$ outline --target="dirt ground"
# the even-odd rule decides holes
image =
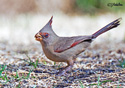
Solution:
[[[47,59],[44,55],[42,51],[41,45],[37,43],[38,44],[31,43],[30,45],[14,44],[9,44],[5,41],[1,41],[0,44],[0,72],[0,86],[6,88],[17,88],[15,87],[22,88],[65,88],[91,88],[103,87],[106,88],[123,88],[125,85],[125,68],[121,66],[120,61],[121,61],[125,60],[125,42],[123,41],[116,42],[108,41],[107,39],[107,41],[99,43],[93,43],[84,53],[80,54],[75,63],[72,70],[65,76],[57,76],[56,74],[59,70],[59,68],[66,66],[66,63],[55,63]],[[36,68],[35,66],[34,64],[36,64]],[[125,66],[125,61],[124,64]]]

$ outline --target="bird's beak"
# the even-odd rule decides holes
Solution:
[[[42,35],[39,33],[38,32],[35,36],[35,39],[38,41],[42,41]]]

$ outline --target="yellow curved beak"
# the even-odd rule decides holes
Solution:
[[[38,33],[35,35],[35,39],[38,41],[42,41],[42,36]]]

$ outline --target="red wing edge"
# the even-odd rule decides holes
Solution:
[[[71,45],[71,46],[66,49],[60,49],[62,50],[56,49],[54,52],[60,53],[70,48],[75,46],[81,42],[83,41],[80,40],[75,42]]]

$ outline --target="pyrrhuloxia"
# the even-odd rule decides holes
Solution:
[[[52,22],[53,16],[52,16],[48,23],[35,35],[36,40],[40,42],[42,46],[43,50],[43,51],[48,59],[49,59],[56,62],[66,62],[68,64],[63,70],[59,72],[59,75],[63,75],[64,74],[73,67],[74,62],[76,57],[82,52],[85,51],[86,48],[90,45],[93,40],[94,39],[96,38],[101,34],[113,28],[114,28],[121,24],[120,23],[121,18],[115,20],[93,34],[92,35],[84,36],[65,37],[60,37],[57,35],[55,33],[52,29]]]

